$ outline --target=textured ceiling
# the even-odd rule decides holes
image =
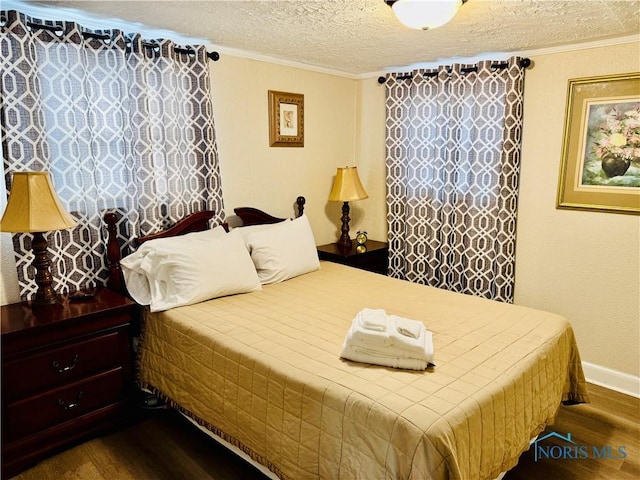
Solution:
[[[52,0],[35,3],[75,8],[105,17],[121,19],[171,31],[206,40],[220,47],[222,54],[225,48],[344,72],[356,75],[395,69],[419,63],[433,63],[439,60],[464,57],[481,57],[493,52],[519,52],[640,35],[640,0],[469,0],[448,25],[428,31],[411,30],[400,24],[383,0],[274,0],[252,1],[243,0],[175,1],[106,1],[96,0],[70,1]]]

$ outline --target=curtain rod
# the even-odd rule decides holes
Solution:
[[[51,32],[58,36],[62,34],[63,30],[60,26],[53,25],[39,24],[32,22],[27,22],[27,26],[33,29],[43,29]],[[89,32],[80,32],[84,38],[89,38],[101,40],[107,40],[111,38],[111,36],[107,34],[101,34]],[[187,54],[195,53],[195,50],[188,48],[181,48],[177,46],[173,48],[176,53]],[[206,57],[213,61],[218,61],[220,57],[218,52],[206,52]],[[157,44],[149,42],[143,42],[143,46],[149,48],[154,48],[158,46]]]
[[[532,63],[529,58],[521,58],[518,63],[522,68],[528,68]],[[461,73],[468,73],[477,72],[477,66],[469,67],[461,68]],[[498,69],[509,67],[507,62],[502,63],[491,64],[491,68]],[[432,72],[427,72],[423,73],[423,77],[434,77],[438,75],[439,71],[434,71]],[[397,77],[397,80],[405,80],[414,78],[412,74],[409,74]],[[380,76],[377,80],[379,84],[384,84],[386,81],[386,77]]]

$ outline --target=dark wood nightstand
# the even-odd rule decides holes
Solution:
[[[131,324],[137,312],[137,305],[108,288],[85,290],[94,296],[78,301],[70,301],[69,296],[63,296],[61,305],[32,309],[29,302],[25,302],[2,306],[0,311],[2,360],[2,477],[8,479],[48,455],[80,440],[123,424],[129,418],[132,383]]]
[[[317,247],[318,253],[320,259],[351,266],[365,270],[387,275],[388,265],[388,243],[371,240],[366,241],[366,251],[359,252],[355,240],[352,240],[352,248],[348,250],[339,247],[337,243],[322,245]]]

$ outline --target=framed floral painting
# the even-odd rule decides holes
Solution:
[[[560,174],[557,199],[557,208],[581,209],[622,213],[640,214],[640,72],[569,80]]]

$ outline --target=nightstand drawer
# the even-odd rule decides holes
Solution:
[[[111,404],[123,398],[124,388],[124,376],[122,366],[110,370],[81,381],[19,401],[7,404],[7,413],[6,418],[7,438],[2,441],[19,439],[53,426],[66,422],[103,406]]]
[[[89,337],[83,337],[78,341],[56,348],[32,355],[4,364],[2,372],[3,394],[5,400],[9,402],[71,382],[78,380],[90,374],[118,365],[123,357],[121,349],[127,345],[127,329],[119,329],[99,336]]]

